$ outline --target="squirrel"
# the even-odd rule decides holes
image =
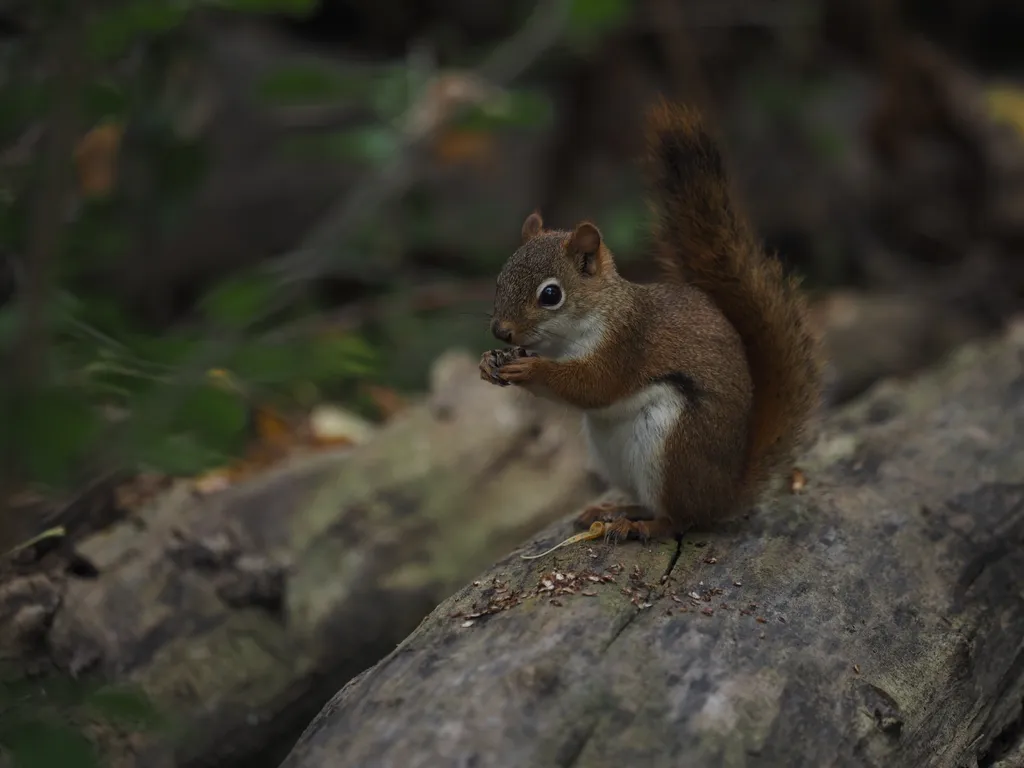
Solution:
[[[733,202],[722,155],[696,109],[659,100],[646,112],[647,170],[654,214],[655,260],[661,274],[657,283],[641,284],[622,278],[596,224],[585,219],[572,232],[546,229],[539,211],[529,215],[522,226],[520,247],[508,258],[497,278],[491,331],[498,340],[522,348],[518,354],[487,352],[481,361],[481,377],[582,409],[585,439],[600,475],[629,498],[628,503],[591,505],[576,520],[584,528],[600,521],[613,539],[667,537],[732,516],[755,504],[772,478],[795,458],[821,394],[822,362],[798,278],[786,275],[778,258],[766,254],[752,227]]]

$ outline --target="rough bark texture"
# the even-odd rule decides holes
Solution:
[[[290,747],[296,733],[340,685],[390,651],[434,607],[482,567],[595,492],[585,476],[578,431],[568,414],[516,399],[478,379],[475,359],[451,356],[439,363],[431,401],[402,413],[368,443],[346,455],[307,458],[244,487],[202,500],[180,487],[134,518],[83,540],[75,549],[97,572],[93,578],[36,574],[5,583],[0,591],[0,658],[10,655],[10,647],[31,637],[61,669],[103,680],[136,683],[187,735],[171,760],[163,743],[139,746],[139,740],[110,745],[116,766],[225,765],[228,757],[250,766],[280,738]]]
[[[905,385],[887,384],[825,421],[820,438],[801,464],[809,481],[805,491],[766,503],[747,519],[676,543],[576,546],[528,563],[519,554],[540,551],[570,533],[568,519],[553,525],[443,603],[394,652],[344,687],[313,721],[281,768],[464,766],[644,766],[1010,767],[1024,727],[1024,600],[1024,333],[1018,330],[1000,342],[964,349],[941,368]]]

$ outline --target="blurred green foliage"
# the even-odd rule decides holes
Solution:
[[[455,323],[398,312],[380,322],[377,339],[405,338],[408,347],[381,358],[366,336],[308,331],[322,307],[303,291],[275,312],[282,286],[268,270],[255,269],[218,281],[195,304],[185,321],[171,328],[148,329],[110,286],[89,279],[100,267],[110,269],[132,254],[142,258],[155,236],[174,228],[205,177],[208,159],[203,141],[182,133],[169,87],[175,48],[193,45],[190,14],[204,10],[301,16],[315,9],[318,0],[116,0],[104,3],[54,3],[37,6],[48,34],[0,48],[7,77],[0,76],[0,148],[7,149],[38,127],[54,128],[55,115],[73,113],[76,143],[87,129],[111,128],[119,139],[114,186],[99,194],[72,193],[57,210],[41,211],[37,190],[48,160],[42,152],[4,166],[0,181],[0,255],[13,265],[14,298],[0,304],[0,348],[9,372],[18,370],[25,340],[36,341],[42,365],[31,378],[8,374],[0,382],[5,411],[0,437],[3,460],[0,494],[29,485],[64,490],[94,471],[114,465],[191,475],[238,455],[247,440],[252,398],[309,398],[309,391],[355,395],[355,383],[378,374],[408,387],[453,337],[487,339],[485,320],[462,315]],[[150,729],[161,720],[138,691],[96,687],[51,676],[29,680],[0,674],[0,756],[17,768],[100,766],[100,756],[82,727],[101,721],[117,732]],[[321,133],[282,141],[279,149],[373,168],[391,160],[406,139],[403,118],[422,88],[407,63],[399,62],[347,76],[312,63],[284,64],[260,81],[254,95],[271,106],[349,104],[370,119]],[[494,102],[466,111],[455,127],[462,131],[539,130],[553,118],[550,99],[530,89],[509,89]],[[413,188],[403,234],[368,215],[345,244],[367,264],[388,262],[387,252],[411,234],[430,237],[431,200]],[[630,0],[571,0],[568,37],[574,49],[584,52],[629,15]],[[58,229],[57,247],[44,271],[45,287],[30,308],[23,288],[37,258],[32,245],[38,225]],[[70,93],[40,61],[56,58],[71,28],[82,78]],[[637,228],[638,211],[625,209],[607,225],[609,241],[627,243]],[[41,313],[45,332],[36,340],[27,335],[29,308]],[[240,388],[225,388],[206,375],[209,368],[227,369]],[[211,339],[225,339],[216,358],[196,367]],[[70,176],[76,146],[56,147]],[[122,185],[122,175],[132,175],[133,185]]]
[[[282,65],[261,80],[257,87],[257,96],[266,101],[284,105],[328,102],[342,98],[351,98],[355,95],[368,98],[372,91],[373,82],[369,78],[357,77],[347,78],[333,69],[314,63]]]
[[[33,194],[46,158],[11,165],[0,179],[0,244],[13,259],[15,287],[23,286],[38,254],[32,253],[33,220],[60,229],[58,251],[46,272],[47,289],[34,299],[45,318],[43,372],[27,387],[10,380],[0,384],[12,416],[0,434],[0,446],[13,461],[14,482],[58,486],[76,481],[76,472],[94,461],[126,461],[174,472],[192,471],[233,454],[243,443],[247,420],[241,394],[219,390],[198,371],[186,382],[178,375],[208,338],[224,335],[233,341],[209,367],[227,367],[249,392],[309,385],[344,390],[344,384],[374,372],[374,352],[362,338],[284,338],[270,327],[298,323],[322,309],[305,296],[289,303],[287,311],[266,312],[281,288],[267,272],[253,271],[224,280],[201,298],[185,324],[161,331],[145,330],[107,286],[88,282],[88,276],[123,262],[126,254],[142,254],[157,235],[173,229],[204,178],[207,162],[203,141],[181,133],[165,87],[174,59],[167,51],[192,44],[188,15],[205,7],[244,13],[306,14],[316,7],[316,0],[122,0],[74,8],[58,3],[39,7],[52,13],[50,38],[9,47],[0,53],[18,76],[0,80],[0,142],[13,144],[33,126],[46,125],[57,112],[59,87],[50,68],[38,66],[41,57],[56,57],[71,23],[80,47],[78,68],[86,75],[70,96],[79,130],[111,128],[119,142],[112,174],[141,174],[142,185],[115,184],[100,194],[78,196],[40,217]],[[311,153],[320,159],[376,166],[393,159],[406,139],[403,116],[420,93],[407,63],[370,67],[356,75],[342,75],[314,62],[282,65],[259,82],[256,95],[273,106],[354,104],[371,117],[356,124],[280,142],[282,151]],[[551,100],[535,91],[512,89],[466,112],[455,127],[462,131],[535,130],[550,124]],[[584,49],[628,16],[630,0],[570,0],[568,38]],[[349,246],[362,263],[385,262],[395,218],[361,220]],[[16,300],[0,306],[0,343],[16,369],[15,348],[25,336],[26,303]],[[430,237],[433,214],[430,196],[409,195],[415,206],[404,213],[405,235]],[[627,245],[640,224],[637,212],[626,206],[606,223],[610,242]],[[161,419],[132,423],[140,402],[155,403]],[[70,166],[75,146],[67,146],[57,160]],[[126,440],[105,439],[113,431]],[[487,262],[502,258],[489,250]]]
[[[99,740],[112,741],[132,733],[167,731],[171,724],[154,706],[141,690],[131,686],[95,685],[58,676],[27,676],[12,668],[0,669],[0,756],[6,756],[13,768],[100,768],[103,764],[99,747],[86,735],[86,731],[105,734]]]
[[[284,312],[266,312],[280,287],[268,273],[255,270],[220,281],[203,296],[186,322],[169,329],[147,330],[108,287],[87,279],[99,267],[110,268],[146,245],[139,235],[173,228],[205,176],[206,162],[204,143],[177,130],[174,111],[163,96],[172,60],[166,50],[190,45],[189,14],[207,7],[237,12],[301,15],[315,9],[316,0],[122,0],[67,12],[53,7],[49,40],[12,48],[12,69],[27,75],[0,82],[0,139],[10,144],[33,126],[53,123],[58,77],[38,65],[41,57],[56,57],[63,25],[73,24],[80,65],[88,76],[71,95],[80,139],[84,130],[113,127],[120,140],[114,174],[125,168],[144,168],[146,194],[140,198],[118,180],[106,194],[77,195],[67,215],[57,210],[42,218],[61,228],[58,251],[46,276],[43,372],[29,383],[10,377],[0,385],[9,416],[0,435],[8,476],[0,490],[26,484],[60,489],[103,463],[127,464],[174,473],[194,473],[237,454],[247,438],[249,396],[270,397],[311,386],[333,390],[373,372],[373,350],[359,337],[274,334],[273,329],[309,318],[319,307],[300,296]],[[27,305],[18,299],[35,255],[31,248],[34,195],[46,159],[38,154],[0,178],[0,241],[15,265],[16,299],[0,306],[0,344],[13,367],[25,329]],[[314,99],[330,102],[352,94],[321,71],[283,67],[263,85],[266,97],[289,101]],[[181,376],[211,337],[231,339],[209,367],[227,368],[244,385],[241,391],[227,390],[204,378],[204,370]],[[351,154],[374,160],[391,149],[367,133]],[[62,147],[58,161],[70,167],[76,147]],[[134,418],[144,405],[159,418]]]
[[[40,485],[59,488],[73,483],[105,461],[178,473],[196,471],[236,454],[247,438],[246,395],[217,388],[200,370],[181,376],[211,337],[232,339],[208,366],[229,369],[248,397],[313,389],[338,393],[352,390],[351,384],[380,370],[373,347],[362,337],[283,335],[273,329],[301,324],[323,309],[301,291],[282,311],[266,311],[281,288],[268,271],[252,270],[221,281],[197,302],[187,321],[168,329],[146,329],[109,287],[88,280],[100,268],[111,269],[174,228],[205,177],[207,158],[203,141],[181,132],[167,83],[175,60],[168,52],[193,45],[188,14],[208,8],[245,13],[307,14],[317,6],[315,0],[121,0],[71,10],[59,3],[51,6],[50,39],[4,49],[10,71],[24,75],[0,81],[0,141],[10,145],[34,125],[47,125],[57,110],[58,83],[39,58],[56,56],[68,24],[75,23],[83,78],[73,95],[78,141],[86,129],[111,128],[118,138],[112,188],[99,194],[73,195],[69,209],[41,217],[60,229],[59,248],[46,276],[43,371],[29,387],[0,383],[11,417],[0,434],[0,447],[12,460],[5,486]],[[319,133],[287,137],[278,143],[280,150],[373,167],[390,161],[406,140],[404,116],[420,95],[418,77],[405,62],[374,66],[346,75],[312,60],[281,65],[259,81],[254,95],[270,106],[353,104],[366,119]],[[40,219],[33,196],[45,158],[36,155],[0,177],[0,243],[14,259],[16,288],[23,285],[33,259],[31,221]],[[491,101],[465,110],[454,127],[465,132],[543,129],[553,118],[550,98],[530,89],[508,89]],[[570,0],[569,41],[585,47],[627,17],[629,0]],[[390,208],[360,221],[347,246],[362,264],[394,262],[394,213]],[[16,299],[0,306],[0,343],[16,369],[15,348],[24,336],[26,304]],[[433,213],[430,195],[417,197],[413,188],[401,238],[430,237]],[[638,220],[635,212],[625,208],[608,225],[610,239],[626,243]],[[433,355],[449,342],[442,328],[423,351]],[[502,256],[490,248],[479,270],[488,273]],[[59,160],[70,166],[76,147],[70,146]],[[135,418],[145,409],[157,418]],[[121,176],[131,175],[132,184],[121,184]],[[411,381],[406,370],[397,379]]]
[[[579,49],[586,51],[593,50],[602,37],[623,24],[628,17],[632,5],[631,0],[570,0],[570,11],[568,33],[569,41]]]

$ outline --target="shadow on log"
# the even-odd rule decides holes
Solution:
[[[1024,330],[1017,328],[1004,340],[962,349],[946,365],[907,384],[887,384],[826,419],[822,433],[802,465],[809,482],[803,494],[783,496],[729,527],[658,545],[577,545],[528,563],[519,554],[539,552],[572,532],[568,518],[549,528],[440,605],[395,651],[344,687],[311,723],[281,768],[499,766],[673,766],[834,766],[1011,768],[1024,731],[1024,601]]]
[[[585,473],[578,427],[568,414],[553,408],[541,409],[479,380],[476,359],[451,354],[438,361],[431,400],[399,415],[369,442],[347,454],[302,459],[253,483],[213,496],[198,499],[183,485],[134,517],[76,543],[76,556],[88,565],[93,578],[78,578],[62,571],[28,574],[0,585],[0,659],[43,653],[61,670],[93,680],[135,684],[186,735],[172,756],[162,743],[146,742],[130,734],[103,745],[112,765],[132,767],[257,765],[277,748],[276,765],[301,729],[338,686],[391,651],[431,609],[499,555],[595,493]]]

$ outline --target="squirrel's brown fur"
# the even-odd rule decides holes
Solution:
[[[817,349],[808,327],[805,304],[796,280],[785,277],[778,261],[765,255],[745,219],[733,207],[720,154],[695,112],[661,103],[649,113],[650,174],[657,217],[658,259],[665,273],[661,282],[643,286],[621,278],[596,226],[584,221],[571,232],[545,229],[537,212],[524,222],[521,247],[507,260],[498,277],[492,328],[498,338],[540,353],[508,362],[497,371],[497,378],[582,409],[591,452],[612,483],[636,498],[639,504],[620,508],[613,530],[619,534],[677,532],[733,514],[754,500],[772,474],[792,457],[817,399],[820,383]],[[652,525],[628,519],[640,508],[656,520]],[[580,516],[584,524],[609,512],[597,507]],[[481,372],[494,381],[485,356]],[[545,286],[559,289],[548,296]]]
[[[767,256],[744,216],[734,208],[721,154],[695,110],[662,102],[649,110],[647,123],[649,155],[648,166],[658,224],[656,233],[660,246],[657,258],[669,280],[681,281],[704,290],[738,332],[744,345],[754,389],[744,482],[744,502],[750,503],[771,476],[790,462],[804,435],[807,423],[820,398],[821,376],[820,350],[808,324],[806,303],[797,278],[784,276],[780,260]]]

